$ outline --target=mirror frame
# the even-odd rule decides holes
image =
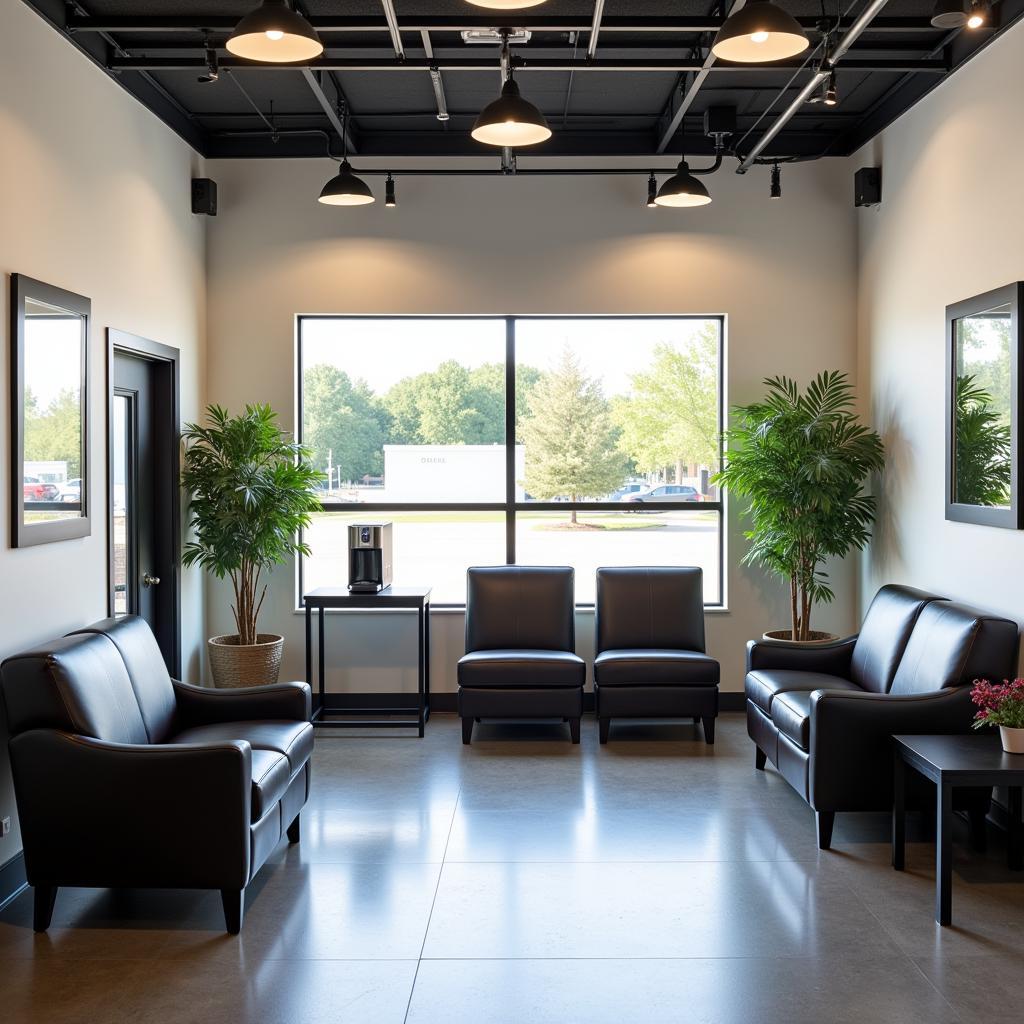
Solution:
[[[1011,529],[1024,529],[1024,512],[1020,492],[1021,415],[1024,410],[1021,369],[1023,336],[1020,315],[1024,298],[1024,282],[1015,282],[946,307],[945,371],[946,375],[945,420],[945,520]],[[956,321],[1003,305],[1010,306],[1011,478],[1009,507],[994,507],[964,504],[953,501],[955,473],[954,459],[955,453]]]
[[[11,427],[11,547],[25,547],[89,536],[91,532],[91,490],[89,448],[89,333],[91,317],[91,301],[87,298],[20,274],[12,274],[10,292],[10,326],[11,386],[10,405]],[[25,300],[33,300],[65,309],[81,316],[81,440],[82,515],[75,518],[29,525],[24,522],[25,509],[23,484],[24,470],[24,412]]]

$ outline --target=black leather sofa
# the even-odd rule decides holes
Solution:
[[[467,576],[466,653],[458,662],[458,711],[462,721],[463,743],[470,744],[475,721],[484,718],[529,719],[559,718],[569,721],[572,743],[579,743],[586,665],[575,653],[574,571],[569,567],[505,566],[469,568]]]
[[[882,811],[892,809],[892,734],[952,734],[969,732],[975,711],[969,695],[974,678],[1004,679],[1014,674],[1018,644],[1018,624],[912,588],[888,585],[880,589],[868,610],[859,634],[829,645],[809,647],[753,641],[748,644],[745,686],[748,733],[756,745],[755,766],[761,770],[769,759],[816,812],[819,848],[829,849],[837,811]]]
[[[48,929],[58,887],[147,887],[220,889],[228,932],[237,933],[242,923],[245,889],[286,832],[291,843],[299,841],[299,814],[309,795],[313,730],[310,724],[310,688],[304,683],[216,691],[171,680],[149,626],[139,617],[106,620],[3,661],[0,676],[10,736],[10,753],[28,880],[34,887],[36,931]]]
[[[612,718],[691,718],[702,723],[706,742],[712,745],[718,706],[719,663],[705,653],[705,638],[702,570],[698,567],[619,567],[597,569],[597,595],[595,612],[596,654],[594,665],[595,706],[601,744],[607,742]]]

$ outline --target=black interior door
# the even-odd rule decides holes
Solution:
[[[110,407],[111,610],[113,614],[138,614],[150,624],[172,674],[180,672],[178,569],[180,521],[178,511],[178,434],[175,363],[113,347]]]

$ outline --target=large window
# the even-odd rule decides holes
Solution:
[[[431,586],[436,604],[464,604],[466,567],[501,563],[574,565],[577,603],[593,604],[595,568],[618,565],[700,565],[704,571],[705,604],[722,605],[722,504],[710,480],[720,462],[722,414],[722,318],[713,317],[546,317],[486,318],[302,316],[298,325],[300,434],[324,476],[323,507],[305,537],[313,552],[300,564],[300,590],[347,584],[347,525],[352,522],[388,520],[394,524],[394,583]]]

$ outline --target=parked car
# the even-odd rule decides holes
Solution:
[[[628,500],[629,496],[639,493],[647,489],[648,485],[643,482],[631,482],[625,484],[608,497],[607,501],[618,502]]]
[[[57,498],[59,490],[56,485],[42,481],[38,477],[25,475],[23,479],[23,497],[25,501],[52,501]]]
[[[700,502],[704,500],[704,495],[691,485],[663,484],[622,498],[624,502],[643,504],[665,502]]]
[[[67,481],[60,487],[57,500],[67,503],[81,503],[81,487],[82,483],[81,478],[75,478]]]

